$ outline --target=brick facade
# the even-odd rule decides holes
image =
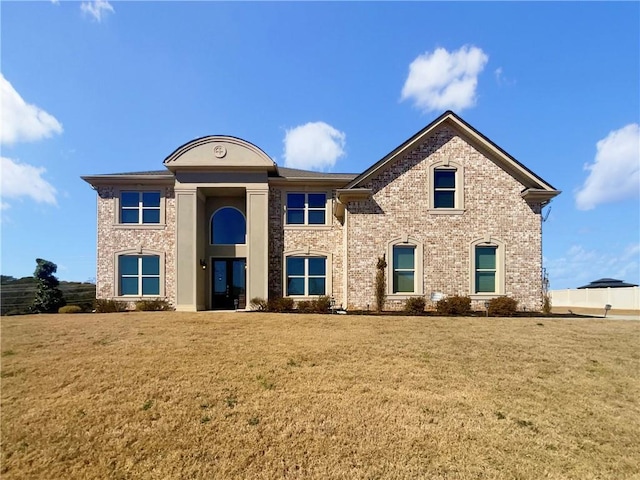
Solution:
[[[385,309],[401,309],[409,296],[423,295],[432,308],[431,294],[471,296],[474,309],[482,309],[484,301],[493,294],[474,295],[473,286],[474,243],[487,242],[498,245],[504,262],[497,267],[500,275],[498,294],[514,297],[522,310],[539,311],[542,306],[542,250],[541,207],[559,192],[516,161],[450,111],[446,113],[361,175],[321,174],[271,166],[268,182],[268,235],[267,270],[262,284],[270,297],[285,296],[284,259],[288,253],[327,255],[327,294],[347,309],[372,309],[376,306],[374,290],[377,258],[387,254],[387,277],[392,277],[391,242],[413,242],[416,247],[416,294],[394,295],[389,291]],[[142,172],[152,174],[148,183],[138,182],[134,174],[123,174],[127,181],[124,186],[100,177],[85,178],[98,190],[97,275],[97,298],[118,298],[116,258],[119,252],[160,254],[164,259],[161,276],[165,298],[174,305],[177,300],[177,212],[172,175],[165,172]],[[118,199],[121,190],[138,188],[141,184],[147,189],[161,190],[165,223],[158,225],[125,226],[118,222]],[[327,224],[319,226],[285,226],[286,192],[327,192]],[[434,209],[432,188],[435,166],[456,168],[457,205],[453,210]],[[196,190],[201,200],[233,205],[244,200],[237,194],[243,186],[238,182],[233,199],[217,194],[213,175]],[[206,240],[200,236],[209,234],[208,217],[212,207],[196,221],[197,258],[208,258]],[[209,298],[210,285],[200,271],[193,282],[202,298]],[[222,257],[245,256],[246,246],[238,253],[223,253]]]
[[[174,191],[172,187],[158,187],[164,197],[166,225],[150,228],[138,228],[138,226],[128,226],[118,225],[116,221],[118,215],[116,198],[119,190],[117,185],[108,187],[98,187],[97,256],[97,298],[114,298],[118,296],[118,290],[115,261],[116,252],[133,249],[140,251],[151,251],[163,253],[165,261],[161,269],[164,275],[165,299],[175,305],[175,271],[176,211]],[[131,190],[131,186],[123,189]]]
[[[471,279],[471,242],[487,236],[501,240],[505,246],[506,269],[505,274],[506,294],[518,300],[520,307],[530,310],[541,310],[541,232],[540,205],[531,206],[521,198],[522,185],[497,165],[449,129],[444,128],[364,186],[372,189],[372,199],[365,201],[355,202],[348,207],[348,307],[360,309],[375,305],[374,285],[377,258],[387,251],[388,242],[403,235],[415,238],[422,243],[424,251],[423,272],[424,292],[428,300],[432,291],[449,295],[469,295]],[[437,215],[429,212],[429,166],[446,159],[462,164],[464,168],[464,196],[465,212],[461,215]],[[400,309],[405,301],[388,296],[386,305],[387,309]],[[475,309],[481,307],[476,301]]]

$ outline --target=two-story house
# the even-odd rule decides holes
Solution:
[[[164,170],[82,177],[98,192],[97,235],[97,297],[133,301],[146,298],[165,298],[182,311],[245,308],[253,297],[284,296],[299,300],[327,295],[348,309],[373,308],[377,258],[384,256],[387,261],[387,309],[400,309],[408,297],[423,296],[429,301],[435,294],[470,296],[477,307],[494,296],[509,295],[527,310],[541,310],[542,297],[542,206],[561,193],[449,110],[360,174],[321,173],[280,167],[256,145],[232,136],[212,136],[196,139],[178,148],[164,160]]]

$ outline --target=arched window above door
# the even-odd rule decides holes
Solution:
[[[211,221],[211,229],[210,233],[211,244],[218,245],[246,244],[246,220],[243,214],[237,209],[233,207],[222,207],[213,214]]]

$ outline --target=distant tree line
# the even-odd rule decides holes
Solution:
[[[15,315],[33,313],[55,313],[62,305],[77,305],[84,311],[92,311],[96,295],[96,287],[94,283],[86,282],[73,282],[59,281],[54,274],[58,267],[52,262],[41,259],[36,259],[37,266],[33,276],[20,278],[0,274],[0,315]]]

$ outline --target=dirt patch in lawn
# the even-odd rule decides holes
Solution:
[[[1,388],[2,478],[252,478],[261,479],[284,478],[437,478],[448,479],[631,478],[640,471],[640,376],[640,322],[598,320],[396,317],[272,314],[155,312],[149,313],[56,315],[5,317],[1,319]]]

